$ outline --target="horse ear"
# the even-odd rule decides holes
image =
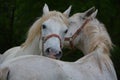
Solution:
[[[95,18],[97,14],[98,10],[97,8],[95,12],[91,14],[91,18]]]
[[[43,8],[43,13],[44,15],[48,13],[49,12],[49,8],[47,4],[45,2],[45,4]]]
[[[9,69],[10,68],[6,67],[2,69],[0,69],[0,79],[2,80],[6,80],[7,77],[9,73]]]
[[[69,17],[70,11],[71,13],[71,6],[72,8],[71,4],[68,9],[63,12],[63,14],[67,17]]]
[[[86,17],[90,17],[95,10],[95,7],[93,7],[84,12],[85,16]]]

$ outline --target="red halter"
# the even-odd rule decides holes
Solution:
[[[56,34],[51,34],[46,37],[44,37],[42,38],[44,43],[49,39],[49,38],[54,37],[58,38],[60,41],[60,46],[62,49],[62,42],[60,36]]]
[[[79,34],[81,31],[90,20],[91,19],[87,19],[79,29],[70,37],[66,37],[65,40],[65,41],[69,41],[71,48],[74,48],[73,42]]]

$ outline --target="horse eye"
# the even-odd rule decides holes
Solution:
[[[84,20],[87,18],[83,17],[81,18]]]
[[[46,26],[46,25],[43,24],[42,27],[44,29],[48,28]]]
[[[63,32],[65,33],[69,32],[68,31],[68,29]]]

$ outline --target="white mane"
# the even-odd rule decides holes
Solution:
[[[113,64],[109,56],[110,54],[110,49],[112,49],[113,44],[107,31],[105,27],[104,28],[104,24],[100,23],[97,19],[95,19],[91,20],[83,29],[83,32],[81,32],[81,36],[82,34],[81,38],[80,43],[84,42],[83,43],[81,46],[82,48],[84,45],[84,50],[89,50],[85,52],[89,52],[88,55],[84,56],[86,57],[82,57],[84,58],[77,61],[78,62],[83,62],[83,64],[86,59],[88,60],[88,57],[89,59],[91,55],[94,56],[94,57],[97,62],[98,67],[100,68],[101,72],[104,72],[104,70],[110,71],[109,72],[114,78],[116,74],[114,70]]]
[[[110,49],[111,49],[113,44],[107,31],[105,27],[104,28],[104,24],[100,23],[97,19],[95,19],[91,21],[84,27],[83,32],[84,35],[88,37],[85,39],[85,38],[82,40],[86,40],[87,38],[87,41],[84,41],[89,43],[88,48],[89,52],[88,50],[89,53],[93,52],[97,47],[98,49],[98,47],[103,49],[105,51],[103,52],[109,54],[110,53]]]

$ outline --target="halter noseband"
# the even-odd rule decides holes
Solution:
[[[49,38],[54,37],[58,38],[60,41],[60,46],[62,49],[62,41],[59,35],[55,34],[51,34],[46,37],[42,37],[43,43],[45,43]]]
[[[65,41],[69,41],[71,48],[74,48],[73,42],[79,34],[81,31],[90,20],[91,19],[87,19],[80,28],[78,28],[76,32],[70,37],[66,37],[65,40]]]

